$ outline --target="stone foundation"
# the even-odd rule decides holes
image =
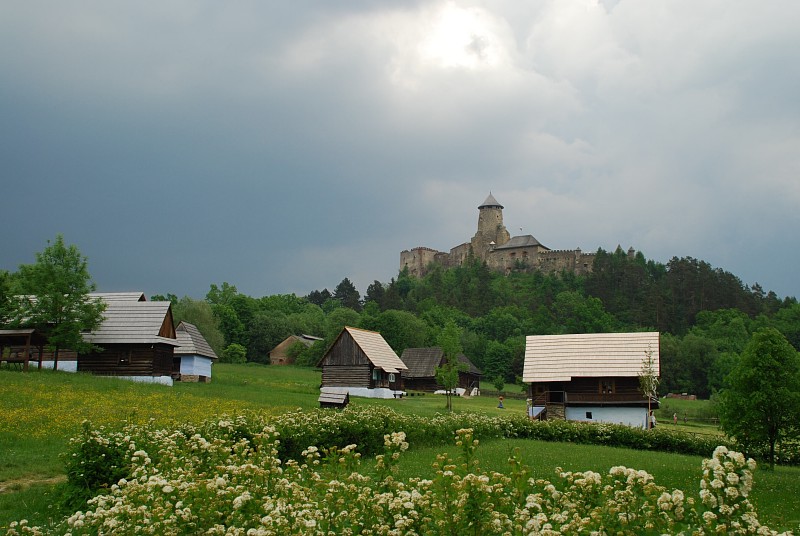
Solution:
[[[209,376],[181,374],[178,380],[184,382],[205,383],[210,383],[211,379]]]

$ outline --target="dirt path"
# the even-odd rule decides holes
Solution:
[[[0,494],[16,492],[26,489],[31,486],[42,484],[58,484],[66,481],[66,475],[59,475],[52,477],[29,477],[12,480],[8,480],[0,482]]]

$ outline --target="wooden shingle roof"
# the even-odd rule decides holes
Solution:
[[[344,330],[350,335],[366,356],[375,367],[380,368],[389,373],[397,373],[408,368],[400,358],[383,338],[380,333],[351,327],[345,327]]]
[[[143,292],[139,291],[135,291],[131,292],[94,292],[89,294],[90,297],[103,299],[102,300],[107,303],[120,301],[127,302],[137,302],[146,301],[146,298]]]
[[[647,351],[652,353],[657,375],[659,371],[659,332],[643,332],[639,333],[615,333],[527,336],[523,375],[523,382],[569,381],[577,377],[636,377],[641,373]]]
[[[176,334],[177,340],[180,345],[174,349],[174,355],[178,356],[185,355],[196,355],[213,359],[218,359],[218,357],[208,343],[196,326],[183,320],[176,328]]]
[[[104,319],[99,327],[90,333],[84,335],[85,341],[101,346],[105,344],[148,344],[161,343],[178,346],[176,339],[161,336],[162,328],[167,324],[171,325],[171,303],[167,301],[158,301],[152,302],[124,300],[112,300],[107,302],[107,307],[103,314]]]
[[[436,367],[440,366],[443,356],[443,352],[441,348],[437,347],[430,347],[428,348],[407,348],[403,353],[401,359],[408,367],[408,371],[403,373],[403,376],[407,378],[427,378],[434,377]],[[482,375],[481,371],[463,354],[459,354],[458,360],[469,367],[468,372],[477,375]]]

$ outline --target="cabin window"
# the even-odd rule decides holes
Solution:
[[[591,420],[592,420],[592,413],[591,411],[587,411],[586,414],[586,419]]]
[[[121,366],[126,366],[130,364],[130,351],[126,354],[122,354],[124,355],[120,356],[118,364]]]
[[[391,373],[390,373],[388,377],[389,382],[391,383],[395,382],[395,374]]]
[[[615,391],[615,384],[614,380],[604,379],[599,380],[599,390],[600,394],[613,394]]]
[[[376,381],[380,379],[380,370],[376,368],[372,370],[372,377],[373,381]]]

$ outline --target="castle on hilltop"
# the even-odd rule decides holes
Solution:
[[[550,273],[565,271],[581,274],[591,272],[596,253],[583,253],[580,249],[572,250],[552,250],[542,244],[532,235],[511,236],[503,224],[503,208],[490,193],[484,202],[478,207],[479,211],[477,232],[470,241],[454,247],[448,252],[442,252],[426,247],[417,247],[400,253],[400,270],[408,269],[409,274],[418,277],[424,276],[429,270],[430,265],[435,264],[448,268],[463,265],[471,254],[477,259],[485,261],[490,269],[507,274],[513,271],[540,271]],[[630,256],[635,253],[632,248],[627,252]]]

